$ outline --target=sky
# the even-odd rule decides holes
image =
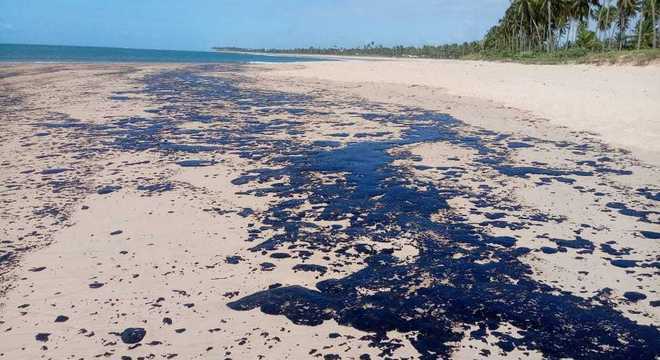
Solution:
[[[0,43],[101,46],[156,49],[207,50],[215,46],[234,46],[246,48],[343,47],[361,46],[372,41],[385,45],[411,45],[438,44],[478,40],[503,14],[510,0],[0,0]]]

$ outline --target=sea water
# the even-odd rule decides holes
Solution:
[[[319,59],[307,57],[265,55],[212,51],[191,51],[136,49],[100,47],[43,45],[11,44],[0,44],[0,62],[76,62],[113,63],[117,62],[136,63],[225,63],[229,62],[236,63],[264,62],[272,63],[310,61]]]

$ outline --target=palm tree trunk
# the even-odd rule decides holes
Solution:
[[[551,25],[552,17],[552,9],[551,11],[552,2],[551,0],[547,0],[548,23],[548,38],[547,51],[550,52],[552,51],[553,43],[553,37]]]
[[[652,17],[653,37],[652,46],[654,49],[657,48],[657,36],[656,9],[656,2],[655,0],[651,0]]]
[[[602,12],[599,8],[598,15],[598,17],[596,27],[597,30],[599,35],[601,36],[602,40],[600,39],[603,43],[605,41],[603,31],[601,31],[600,26],[602,22]],[[605,47],[601,47],[601,52],[604,48]]]
[[[619,39],[619,50],[620,52],[623,48],[624,34],[624,21],[622,17],[625,16],[622,14],[622,10],[620,8],[620,13],[619,17],[620,17],[618,26],[619,28],[618,41]]]
[[[540,50],[542,42],[541,38],[542,39],[538,24],[537,23],[534,19],[533,17],[532,19],[532,23],[534,27],[538,43],[535,44],[536,48]]]
[[[524,51],[523,35],[523,25],[522,27],[523,21],[522,15],[521,13],[519,24],[519,51]]]
[[[645,13],[644,4],[642,4],[642,7],[640,13],[640,18],[638,28],[638,35],[637,50],[640,50],[641,47],[644,22],[645,18]]]
[[[608,37],[607,42],[607,47],[608,51],[610,49],[611,41],[611,27],[612,23],[610,17],[610,13],[611,7],[609,2],[608,0],[607,7],[606,18],[607,18],[609,29],[608,29],[610,33],[605,35]]]

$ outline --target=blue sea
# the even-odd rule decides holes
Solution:
[[[39,45],[11,44],[0,44],[0,62],[73,62],[114,63],[119,62],[174,63],[225,63],[229,62],[236,63],[263,62],[274,63],[308,61],[320,60],[306,57],[258,55],[211,51],[190,51],[135,49],[99,47],[67,46]]]

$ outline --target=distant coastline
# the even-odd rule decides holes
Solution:
[[[517,53],[513,52],[473,51],[467,52],[463,55],[449,55],[445,56],[443,52],[438,52],[434,54],[425,53],[419,48],[408,48],[420,53],[416,55],[411,54],[412,50],[398,52],[390,48],[379,46],[373,51],[366,49],[362,52],[360,48],[348,49],[323,49],[319,48],[297,49],[261,49],[214,47],[214,51],[221,53],[228,53],[265,56],[272,56],[325,59],[364,59],[373,60],[406,59],[464,60],[476,60],[502,62],[512,62],[530,64],[597,64],[601,65],[608,64],[628,64],[639,65],[660,64],[660,49],[621,50],[593,51],[578,48],[557,50],[551,53],[543,52],[523,52]]]

